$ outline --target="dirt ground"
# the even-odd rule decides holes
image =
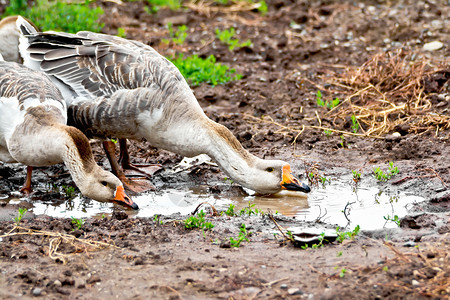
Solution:
[[[124,28],[127,38],[144,41],[166,56],[176,53],[195,54],[204,57],[211,55],[244,75],[241,80],[214,87],[204,84],[193,88],[198,100],[210,118],[228,127],[249,151],[263,158],[277,158],[289,161],[304,181],[311,170],[326,175],[336,169],[360,170],[363,176],[371,176],[373,168],[394,161],[401,173],[395,178],[378,186],[422,195],[427,201],[417,206],[402,220],[400,228],[361,232],[355,239],[305,250],[285,241],[267,215],[233,217],[208,215],[207,219],[216,225],[211,231],[185,229],[182,222],[187,216],[173,215],[159,219],[129,218],[119,209],[110,217],[98,220],[90,217],[79,230],[68,220],[27,213],[17,229],[10,219],[17,215],[17,207],[30,206],[27,201],[14,206],[2,200],[0,209],[6,221],[0,221],[0,298],[9,299],[38,297],[48,299],[318,299],[448,299],[450,292],[450,158],[449,23],[450,7],[447,1],[301,1],[276,0],[267,2],[268,12],[265,16],[248,6],[189,5],[186,9],[175,11],[161,8],[157,14],[147,14],[141,1],[125,3],[100,2],[105,11],[101,19],[105,24],[103,33],[116,34],[119,27]],[[223,179],[224,174],[214,166],[200,165],[181,178],[164,171],[154,176],[154,183],[159,189],[183,180],[189,185],[207,181],[212,191],[226,196],[240,189],[226,190],[215,184]],[[144,141],[131,143],[131,155],[136,162],[159,162],[169,171],[183,158],[178,155],[154,148]],[[21,188],[25,175],[24,166],[0,164],[0,196],[7,196]],[[74,185],[63,166],[54,166],[32,179],[35,186],[51,183]],[[240,41],[251,39],[253,46],[231,50],[215,38],[215,28],[225,29],[234,26]],[[183,45],[165,44],[161,40],[170,36],[166,25],[188,25],[187,39]],[[296,226],[335,228],[332,224],[306,223],[279,215],[276,220],[282,227]],[[237,237],[242,222],[252,234],[239,248],[227,248],[228,237]],[[64,202],[64,196],[37,188],[33,198]],[[341,105],[332,110],[317,105],[316,96],[318,89],[326,102],[339,97]],[[109,168],[98,142],[92,142],[99,164]],[[424,45],[434,41],[443,42],[442,48],[430,52]],[[359,127],[355,133],[351,115],[357,116]]]

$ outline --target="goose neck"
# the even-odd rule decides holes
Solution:
[[[246,150],[243,147],[233,134],[224,126],[211,121],[210,136],[211,143],[207,153],[219,166],[222,170],[236,182],[246,186],[247,179],[252,177],[252,169],[257,158]]]

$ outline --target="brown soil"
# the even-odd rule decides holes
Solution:
[[[177,11],[162,9],[152,16],[145,12],[143,2],[116,3],[103,1],[105,33],[116,34],[119,27],[124,28],[128,38],[144,41],[166,56],[179,52],[205,57],[214,54],[219,62],[229,65],[245,76],[241,80],[214,87],[205,84],[193,88],[198,100],[209,117],[229,128],[249,151],[264,158],[276,157],[288,161],[301,173],[308,172],[316,165],[318,172],[325,174],[338,167],[347,171],[358,170],[368,176],[374,167],[394,161],[401,171],[396,179],[380,185],[422,195],[429,200],[401,221],[402,228],[361,233],[354,241],[328,244],[321,248],[304,250],[282,242],[274,224],[265,216],[239,217],[208,217],[216,226],[212,231],[186,230],[181,222],[186,216],[165,217],[162,224],[151,219],[129,218],[119,211],[104,220],[88,219],[79,231],[69,220],[27,214],[19,229],[10,221],[0,221],[0,267],[0,299],[41,297],[47,299],[212,299],[318,298],[322,299],[425,298],[448,298],[450,293],[449,252],[450,149],[449,32],[448,17],[450,10],[447,1],[303,1],[267,0],[268,12],[265,17],[253,9],[224,14],[213,5]],[[158,187],[183,180],[189,185],[199,181],[215,183],[225,176],[216,168],[203,164],[181,179],[163,172],[153,178]],[[153,148],[145,142],[132,142],[131,155],[138,162],[146,161],[162,163],[168,170],[182,159],[177,155]],[[0,165],[0,195],[7,195],[20,189],[24,177],[23,166]],[[254,46],[231,50],[215,38],[215,28],[224,29],[235,26],[239,41],[251,40]],[[190,27],[184,45],[166,45],[160,41],[170,35],[165,26],[169,22]],[[254,234],[239,248],[223,248],[230,237],[237,237],[241,222]],[[51,177],[51,182],[73,184],[60,165],[43,170]],[[341,99],[341,106],[332,111],[317,105],[316,94],[320,89],[324,100]],[[437,51],[424,51],[423,45],[436,39],[445,45]],[[279,217],[278,222],[285,227],[305,224],[292,218]],[[63,202],[61,194],[44,194],[38,190],[37,198]],[[15,216],[18,207],[2,202],[2,214]],[[94,141],[93,146],[100,164],[107,166],[99,144]],[[358,117],[360,127],[355,135],[352,128],[352,114]],[[113,244],[109,248],[102,244],[83,244],[78,240]],[[48,182],[47,176],[36,177],[37,183]],[[325,224],[306,224],[310,227],[329,226]]]

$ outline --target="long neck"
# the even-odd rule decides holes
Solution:
[[[74,181],[77,186],[81,189],[84,182],[88,173],[92,172],[94,168],[98,167],[94,160],[89,142],[85,135],[82,132],[75,128],[70,126],[62,126],[62,127],[67,135],[67,139],[65,142],[65,150],[62,154],[62,158],[66,166],[70,172]]]
[[[208,133],[209,140],[207,141],[206,152],[219,166],[220,168],[236,182],[248,187],[247,181],[255,175],[252,174],[253,166],[259,158],[253,155],[243,148],[243,147],[233,134],[224,126],[209,120]]]

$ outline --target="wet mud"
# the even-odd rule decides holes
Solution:
[[[25,178],[25,166],[0,163],[0,299],[113,299],[380,299],[446,299],[449,295],[450,240],[449,236],[450,164],[449,129],[444,123],[419,126],[413,121],[398,125],[389,132],[376,137],[364,137],[336,132],[327,133],[317,127],[352,132],[350,116],[331,118],[327,108],[318,106],[316,100],[317,91],[321,89],[324,99],[346,99],[349,95],[345,90],[333,89],[334,78],[345,76],[348,67],[357,67],[372,59],[375,54],[393,52],[402,49],[420,60],[430,60],[432,66],[440,65],[440,72],[426,78],[424,91],[432,105],[421,114],[448,116],[450,107],[448,28],[449,5],[446,1],[368,1],[363,2],[267,0],[268,12],[265,17],[253,10],[227,14],[193,7],[176,12],[165,9],[151,15],[145,11],[143,2],[101,2],[106,12],[101,21],[105,23],[103,33],[116,34],[119,27],[124,28],[128,38],[144,41],[166,56],[181,52],[207,57],[213,53],[219,62],[229,65],[245,76],[241,80],[214,87],[204,84],[192,88],[202,107],[210,118],[228,127],[249,151],[261,157],[282,159],[290,162],[294,171],[305,183],[312,171],[332,181],[325,186],[312,184],[314,196],[307,200],[312,220],[299,215],[275,214],[277,207],[271,207],[275,222],[267,215],[214,216],[206,203],[202,208],[206,211],[206,220],[216,225],[212,230],[185,229],[184,221],[189,215],[136,216],[116,206],[103,207],[79,227],[71,218],[77,210],[87,212],[95,206],[89,199],[74,206],[68,187],[76,187],[63,165],[37,169],[33,178],[34,193],[27,199],[18,194]],[[346,227],[324,214],[328,204],[320,203],[320,196],[334,190],[333,181],[348,192],[333,204],[350,218],[359,213],[355,206],[348,212],[346,204],[353,201],[352,169],[361,173],[361,186],[377,189],[385,195],[404,195],[420,197],[421,201],[412,201],[398,221],[361,231],[354,239],[330,243],[316,249],[296,247],[284,237],[274,222],[286,230],[334,230],[338,224],[344,232],[353,232],[356,222]],[[134,162],[160,163],[166,168],[151,178],[159,193],[171,189],[187,190],[202,186],[202,193],[217,199],[247,199],[249,191],[224,180],[225,176],[216,166],[206,163],[197,164],[179,171],[180,156],[153,147],[144,141],[133,141],[129,150]],[[254,46],[231,50],[215,38],[214,28],[226,28],[235,27],[239,40],[250,39]],[[189,25],[188,36],[183,45],[166,45],[160,41],[169,36],[167,22]],[[32,213],[34,202],[69,211],[64,218]],[[383,183],[375,179],[373,169],[379,167],[386,170],[390,160],[399,168],[399,173]],[[101,167],[109,168],[99,141],[91,141],[95,156]],[[243,241],[238,249],[230,246],[230,237],[238,239],[241,225],[245,223],[249,241]],[[435,40],[444,42],[444,47],[434,51],[423,50],[424,45]],[[17,227],[12,219],[16,217],[20,206],[29,209]],[[388,208],[383,216],[395,217]]]

